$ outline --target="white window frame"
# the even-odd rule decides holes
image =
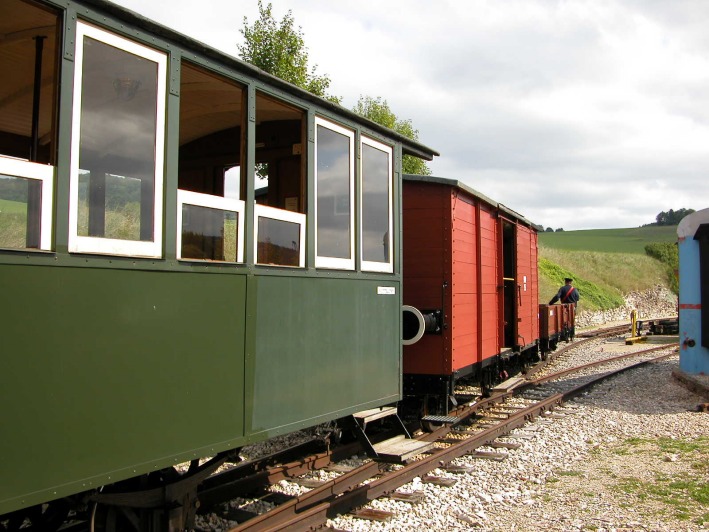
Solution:
[[[364,220],[363,214],[364,202],[364,178],[363,174],[364,164],[360,161],[360,199],[359,203],[360,223],[360,247],[361,267],[363,271],[379,272],[386,273],[393,273],[393,261],[394,257],[393,238],[393,148],[387,145],[368,137],[362,135],[360,139],[360,157],[362,160],[364,151],[362,147],[364,144],[384,152],[388,155],[389,159],[388,170],[388,238],[389,260],[388,262],[365,261],[363,253],[363,238],[364,232],[363,228]]]
[[[354,130],[348,129],[326,119],[315,116],[315,142],[314,169],[315,177],[314,181],[315,203],[314,209],[315,217],[315,248],[316,252],[315,265],[318,268],[323,268],[347,270],[355,270],[355,212],[356,208],[355,201],[355,177],[355,134]],[[349,172],[350,176],[349,183],[349,193],[350,217],[349,221],[350,233],[350,258],[339,258],[317,255],[317,236],[318,230],[317,219],[318,177],[317,173],[318,163],[318,126],[322,126],[335,132],[349,137]]]
[[[52,219],[54,196],[54,176],[55,170],[54,166],[36,163],[0,155],[0,174],[7,176],[37,180],[41,182],[40,236],[40,245],[39,249],[45,251],[51,251],[51,241],[53,224]],[[34,248],[19,248],[31,252]]]
[[[177,259],[185,261],[232,263],[229,261],[218,261],[206,259],[185,258],[181,256],[182,242],[183,205],[185,204],[215,209],[224,211],[235,212],[238,214],[237,224],[237,252],[236,263],[244,263],[244,221],[245,205],[245,201],[199,193],[178,189],[177,194],[177,235],[176,239],[177,251]]]
[[[262,263],[258,263],[258,217],[262,217],[287,222],[299,224],[299,236],[300,240],[299,259],[298,268],[305,268],[305,254],[306,246],[305,237],[306,215],[301,213],[280,209],[259,204],[254,204],[254,263],[258,265],[267,266],[274,266],[295,268],[296,266],[283,265]]]
[[[76,25],[76,39],[72,125],[70,180],[69,236],[68,247],[70,252],[79,252],[157,258],[162,257],[163,202],[165,118],[166,100],[167,54],[80,21]],[[154,192],[153,221],[153,240],[148,242],[105,238],[78,235],[79,154],[81,126],[81,116],[84,37],[89,37],[132,54],[157,63],[158,68],[157,87]]]

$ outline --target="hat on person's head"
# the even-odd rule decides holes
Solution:
[[[572,278],[568,278],[568,277],[563,280],[568,283],[568,282],[572,282],[573,280]]]

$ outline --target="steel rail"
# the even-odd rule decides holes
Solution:
[[[602,365],[629,358],[640,356],[649,353],[666,349],[669,349],[675,346],[669,345],[663,345],[655,347],[624,354],[609,358],[600,361],[596,361],[557,372],[531,380],[521,386],[532,386],[537,385],[560,378],[569,374],[593,367]]]
[[[592,377],[586,382],[563,392],[556,393],[514,413],[504,420],[444,449],[438,449],[422,459],[365,484],[363,482],[382,472],[384,466],[374,462],[370,462],[267,513],[241,524],[229,532],[291,530],[303,530],[322,525],[327,518],[331,518],[392,492],[399,487],[426,473],[497,439],[520,427],[558,405],[578,395],[599,382],[635,368],[660,361],[675,355],[674,352],[646,360]],[[518,389],[488,399],[485,404],[493,404]],[[467,405],[468,409],[482,406],[481,402],[474,405]]]
[[[357,443],[346,444],[330,449],[327,441],[310,441],[260,459],[238,465],[236,468],[214,475],[203,482],[199,489],[200,513],[204,513],[210,508],[245,493],[314,471],[349,457],[361,451],[361,446]],[[299,449],[304,449],[314,444],[328,445],[328,448],[320,452],[312,453],[300,459],[294,459],[292,455]]]
[[[579,339],[551,353],[545,358],[524,372],[525,376],[529,376],[537,373],[559,357],[567,352],[572,350],[579,346],[597,339],[618,334],[629,329],[630,324],[625,325],[594,330],[591,335],[583,337],[577,336]]]
[[[617,325],[590,330],[582,332],[576,335],[576,337],[584,339],[590,338],[591,339],[619,333],[622,332],[630,332],[631,323],[627,322],[620,325]]]
[[[637,363],[604,373],[592,378],[587,382],[579,385],[566,392],[562,392],[566,399],[572,398],[580,394],[597,383],[609,378],[617,376],[627,371],[650,364],[662,361],[676,355],[680,348],[675,348],[672,352],[645,360],[637,362]],[[650,348],[652,349],[645,350],[645,352],[660,350],[656,348]]]

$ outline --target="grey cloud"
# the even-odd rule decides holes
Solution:
[[[276,18],[291,8],[297,25],[302,25],[312,64],[332,79],[332,92],[344,97],[344,104],[350,108],[361,94],[384,97],[398,117],[411,120],[421,140],[443,154],[430,164],[435,175],[461,180],[539,224],[568,229],[633,226],[652,222],[658,212],[672,208],[705,208],[709,202],[709,89],[709,2],[702,0],[567,0],[445,1],[389,0],[384,4],[370,0],[273,0]],[[119,1],[150,17],[189,21],[189,26],[177,29],[235,55],[243,15],[255,19],[257,3],[210,2],[212,9],[198,8],[186,1],[144,3],[137,0]]]

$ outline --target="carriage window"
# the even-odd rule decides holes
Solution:
[[[255,209],[257,238],[255,252],[257,264],[301,267],[305,266],[305,249],[304,244],[305,234],[305,214],[290,212],[261,205],[256,205]]]
[[[163,153],[166,74],[166,58],[164,54],[86,24],[77,23],[77,34],[73,135],[72,142],[70,232],[69,251],[157,257],[162,256]]]
[[[47,250],[51,249],[51,225],[54,169],[50,166],[16,160],[0,156],[0,248],[19,249],[38,249]]]
[[[392,148],[362,136],[361,147],[361,220],[362,232],[361,243],[362,269],[370,271],[393,272],[392,253]]]
[[[244,204],[242,201],[191,192],[178,189],[178,230],[177,253],[177,259],[218,261],[227,262],[243,262],[243,241],[242,234],[237,229],[243,225]]]
[[[316,266],[329,268],[354,269],[354,236],[353,232],[354,212],[352,206],[354,187],[354,132],[316,117],[316,250]]]
[[[306,185],[304,165],[303,142],[304,112],[263,94],[256,93],[256,160],[255,177],[256,221],[255,226],[256,264],[305,267],[304,239],[306,214]]]
[[[51,250],[54,171],[55,155],[55,109],[58,97],[57,72],[57,41],[59,33],[59,17],[56,11],[19,0],[5,0],[2,5],[3,17],[0,17],[0,72],[4,73],[0,85],[0,248]]]
[[[183,260],[204,260],[234,262],[243,262],[243,243],[244,215],[242,164],[244,90],[230,80],[183,61],[181,75],[180,106],[180,140],[178,174],[178,234],[177,257]]]

